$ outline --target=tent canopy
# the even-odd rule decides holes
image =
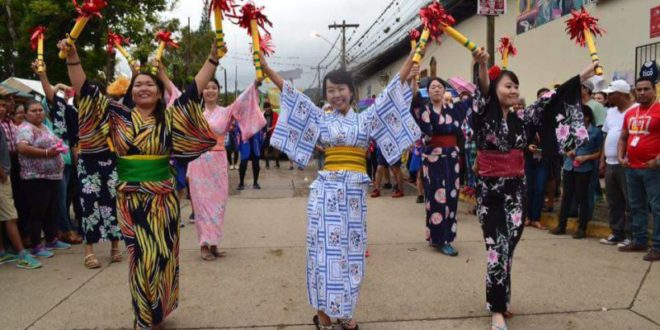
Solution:
[[[43,89],[40,81],[20,78],[14,77],[10,77],[3,82],[3,84],[24,93],[31,94],[38,94],[44,97],[45,93]]]

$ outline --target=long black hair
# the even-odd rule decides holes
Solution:
[[[129,87],[126,94],[124,104],[130,107],[134,107],[134,101],[132,98],[132,93],[135,81],[139,75],[144,75],[149,76],[156,84],[160,95],[159,99],[154,110],[153,115],[156,120],[157,125],[165,125],[165,116],[166,104],[164,99],[165,97],[165,86],[163,82],[155,75],[151,73],[147,72],[141,72],[134,75],[131,80]]]
[[[484,122],[489,122],[494,123],[496,131],[499,131],[503,116],[501,104],[497,95],[497,87],[504,77],[508,77],[517,85],[519,85],[519,80],[517,76],[514,72],[507,70],[502,70],[496,78],[490,81],[488,93],[488,102],[485,106],[486,108],[483,116],[473,116],[473,123],[475,131],[479,131]],[[517,125],[524,125],[520,121]],[[477,139],[479,139],[481,135],[477,134]]]
[[[325,99],[327,100],[327,82],[329,81],[335,84],[339,85],[343,84],[347,85],[350,91],[352,96],[350,102],[350,103],[354,103],[355,93],[355,88],[352,76],[349,72],[339,69],[341,70],[334,70],[326,74],[323,80],[323,94]]]

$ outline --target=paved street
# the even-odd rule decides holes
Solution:
[[[235,192],[237,171],[231,171],[231,191],[225,225],[225,238],[221,248],[227,256],[213,262],[202,261],[196,242],[195,227],[186,222],[191,209],[187,201],[183,202],[182,216],[187,226],[181,230],[181,298],[179,308],[165,323],[167,329],[314,329],[310,322],[315,311],[307,304],[305,285],[305,208],[307,187],[315,175],[313,171],[262,170],[261,192],[251,189],[251,172],[247,176],[247,190]],[[363,329],[488,329],[490,318],[485,309],[485,253],[479,226],[474,216],[468,214],[466,205],[460,205],[458,242],[454,246],[461,252],[457,258],[446,257],[424,244],[424,208],[414,201],[414,195],[396,200],[386,196],[369,200],[368,213],[370,255],[360,302],[355,316]],[[512,308],[516,316],[509,323],[510,329],[660,329],[660,263],[651,264],[642,260],[642,254],[623,254],[600,244],[595,239],[575,240],[568,236],[556,237],[535,229],[527,229],[518,247],[513,268],[513,293]],[[104,266],[97,270],[86,270],[82,264],[82,247],[58,253],[53,259],[45,260],[43,269],[32,271],[19,270],[12,265],[0,265],[0,329],[106,329],[131,328],[132,318],[127,280],[127,262],[109,265],[109,244],[103,244],[97,253]]]

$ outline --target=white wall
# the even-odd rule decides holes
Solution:
[[[508,0],[509,9],[507,15],[496,18],[496,44],[500,36],[507,35],[511,36],[519,52],[517,57],[509,58],[509,69],[513,70],[520,78],[522,96],[529,100],[534,98],[537,89],[560,83],[577,74],[591,62],[587,49],[577,46],[565,33],[565,21],[569,16],[562,17],[520,35],[516,35],[517,0]],[[660,42],[660,38],[649,39],[650,19],[650,8],[660,5],[660,0],[601,0],[601,4],[590,4],[585,8],[594,16],[600,19],[599,23],[607,32],[604,36],[596,40],[598,50],[605,73],[605,77],[609,82],[614,71],[628,72],[635,77],[635,47],[654,42]],[[457,75],[471,81],[471,56],[468,51],[452,39],[443,38],[442,45],[433,44],[428,47],[425,57],[421,64],[423,69],[429,69],[430,57],[435,57],[437,64],[437,75],[446,79]],[[486,46],[486,17],[474,16],[454,27],[481,46]],[[383,87],[378,80],[378,75],[383,72],[396,72],[402,63],[401,59],[359,85],[360,97],[366,95],[366,87],[371,83],[373,91],[380,91]],[[497,54],[496,64],[501,65],[499,55]]]

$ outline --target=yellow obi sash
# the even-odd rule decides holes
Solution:
[[[132,155],[130,156],[122,156],[117,158],[117,171],[119,180],[126,182],[143,182],[164,181],[172,178],[172,176],[170,171],[169,156],[141,155]]]
[[[342,170],[360,172],[366,174],[366,149],[362,148],[341,146],[343,147],[331,147],[325,150],[325,155],[324,170],[331,171],[338,171]]]

